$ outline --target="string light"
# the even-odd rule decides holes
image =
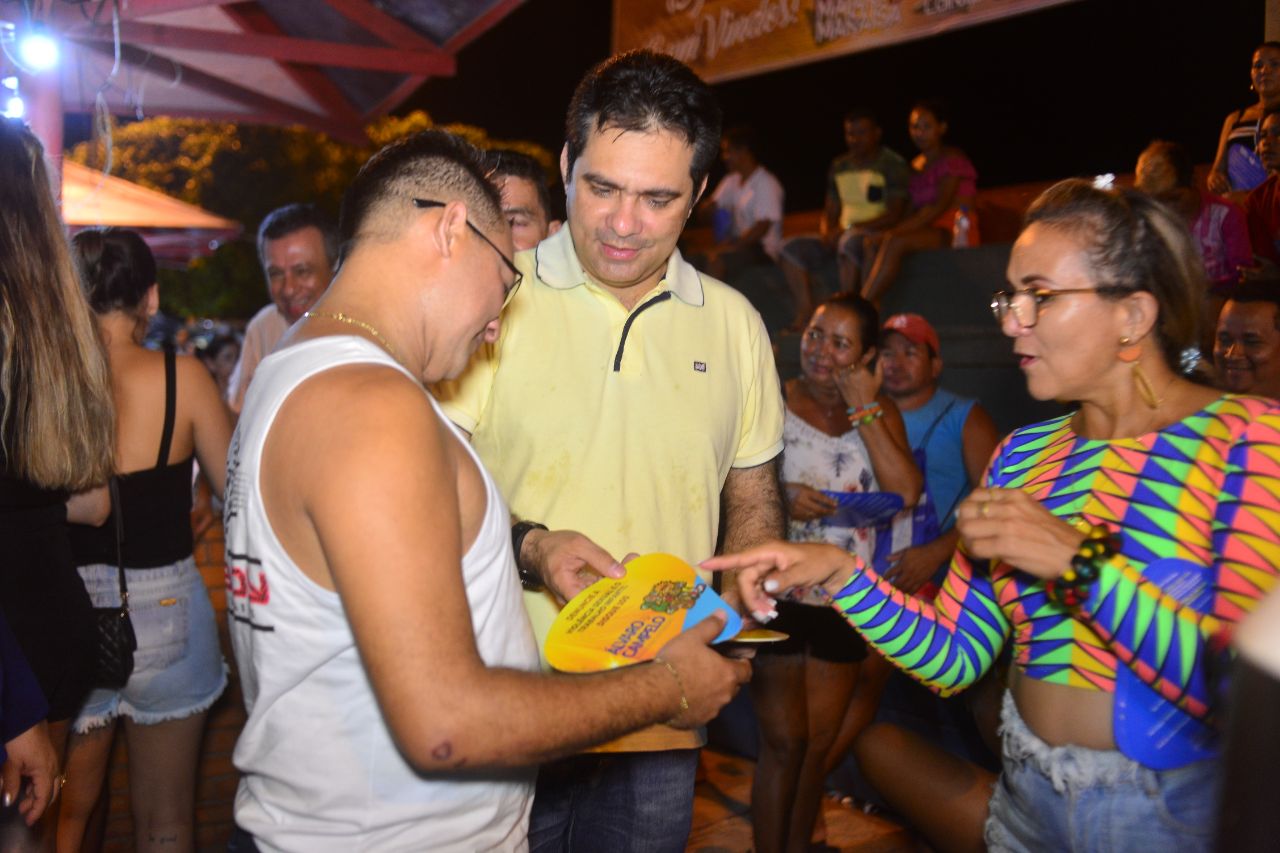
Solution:
[[[43,25],[37,23],[31,25],[18,39],[17,46],[19,59],[24,66],[34,72],[47,71],[57,65],[60,51],[57,41],[44,29]]]

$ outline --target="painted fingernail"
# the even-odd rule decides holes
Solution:
[[[773,579],[767,579],[763,585],[764,589],[769,592],[776,592],[781,587],[777,580]]]

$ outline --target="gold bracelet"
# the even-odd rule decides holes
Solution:
[[[688,711],[690,707],[682,680],[676,668],[666,660],[656,655],[653,659],[654,663],[659,663],[666,667],[676,682],[680,693],[680,712],[673,716],[668,720],[668,724],[675,720],[680,714]]]

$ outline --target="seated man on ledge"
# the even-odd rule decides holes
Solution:
[[[720,144],[721,158],[728,171],[708,198],[698,205],[698,219],[711,221],[716,244],[707,252],[703,265],[708,274],[723,281],[731,281],[750,266],[772,264],[777,258],[782,242],[782,223],[785,194],[781,182],[759,161],[759,146],[752,128],[741,126],[726,130]]]
[[[228,612],[249,715],[233,756],[241,777],[232,850],[525,850],[535,765],[661,721],[688,730],[707,722],[749,676],[749,664],[724,657],[706,645],[724,625],[714,618],[667,644],[660,661],[587,676],[541,675],[512,554],[510,515],[497,488],[464,437],[445,420],[423,385],[458,375],[480,343],[496,340],[503,305],[520,283],[496,188],[485,179],[480,152],[451,134],[427,131],[389,146],[365,164],[346,193],[340,222],[345,252],[331,289],[257,370],[229,453],[226,522]],[[579,574],[546,572],[546,561],[529,559],[527,567],[565,598],[586,586]],[[584,537],[561,530],[544,536],[538,553],[555,562],[563,544],[584,550]]]

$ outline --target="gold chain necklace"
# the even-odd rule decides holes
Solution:
[[[394,348],[378,329],[368,323],[340,312],[320,312],[306,311],[302,318],[307,319],[315,317],[332,319],[361,329],[373,335],[392,357],[399,361],[399,357]]]

